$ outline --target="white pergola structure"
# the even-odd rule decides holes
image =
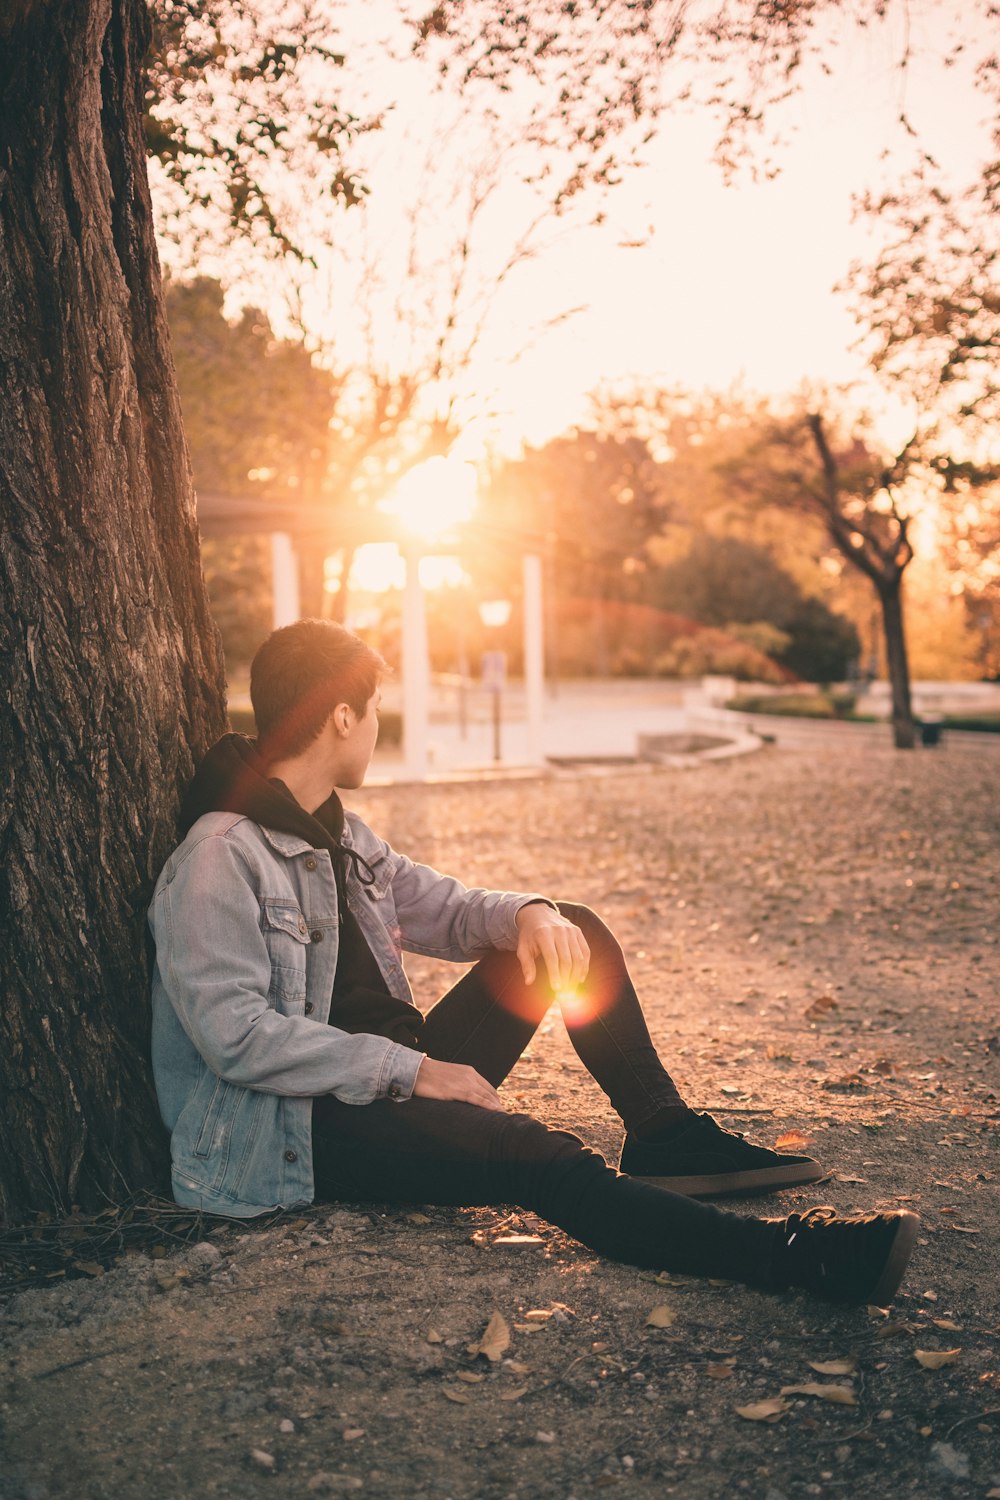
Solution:
[[[419,576],[420,549],[411,541],[403,549],[406,566],[402,619],[402,664],[404,776],[408,781],[426,780],[429,768],[428,735],[430,703],[430,675],[424,592]],[[523,593],[523,650],[527,727],[526,763],[534,765],[543,764],[544,664],[542,569],[540,556],[526,553],[522,561]]]
[[[270,538],[273,591],[273,628],[277,629],[301,617],[296,533],[316,530],[315,510],[248,497],[202,495],[198,496],[198,517],[202,533],[212,535],[268,534]],[[424,592],[419,575],[419,560],[425,551],[436,552],[440,548],[409,538],[398,542],[406,564],[402,619],[402,671],[404,775],[407,780],[423,781],[429,773],[430,672]],[[526,551],[522,555],[523,605],[523,653],[527,727],[526,763],[543,764],[544,678],[543,577],[541,557]],[[379,541],[386,538],[388,528],[384,518],[379,526]]]

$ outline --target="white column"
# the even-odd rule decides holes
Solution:
[[[273,628],[277,629],[294,622],[301,617],[298,563],[291,535],[285,532],[273,532],[271,536],[273,615]]]
[[[429,669],[425,603],[419,576],[419,552],[413,545],[404,549],[406,569],[402,621],[403,729],[404,775],[407,780],[421,781],[427,778],[428,758]]]
[[[523,576],[524,680],[526,700],[527,735],[527,759],[529,764],[542,764],[544,760],[543,734],[544,698],[544,652],[542,574],[541,558],[527,554],[523,559]]]

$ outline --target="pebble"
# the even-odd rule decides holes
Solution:
[[[186,1259],[189,1264],[207,1268],[217,1266],[223,1259],[222,1252],[214,1245],[207,1241],[195,1243],[187,1253]]]
[[[275,1456],[264,1450],[253,1447],[250,1451],[250,1457],[254,1464],[261,1469],[269,1471],[275,1469],[276,1461]]]
[[[279,1425],[279,1431],[284,1434],[291,1434],[296,1431],[294,1422],[287,1418],[281,1421]]]
[[[930,1449],[933,1463],[941,1470],[956,1479],[965,1479],[969,1477],[970,1471],[970,1462],[968,1456],[955,1448],[952,1444],[938,1440],[932,1444]]]
[[[555,1433],[553,1432],[540,1430],[535,1433],[535,1441],[541,1444],[548,1445],[554,1444],[555,1440]]]

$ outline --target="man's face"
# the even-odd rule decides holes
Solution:
[[[377,689],[368,701],[364,715],[359,718],[351,709],[347,733],[339,742],[337,776],[336,785],[349,789],[360,787],[363,783],[371,761],[378,735],[378,709],[381,699],[381,691]]]

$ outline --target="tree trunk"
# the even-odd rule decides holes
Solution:
[[[879,586],[879,597],[882,611],[887,663],[891,692],[892,714],[891,718],[894,744],[897,749],[913,749],[916,743],[916,726],[912,711],[910,683],[902,604],[902,574],[891,581]]]
[[[148,967],[144,914],[158,869],[174,841],[178,794],[197,757],[224,726],[222,660],[202,582],[194,506],[162,303],[141,133],[141,60],[149,39],[141,0],[18,0],[0,15],[0,461],[0,583],[7,606],[0,620],[1,909],[0,1102],[0,1217],[98,1204],[143,1186],[164,1185],[165,1140],[157,1117],[148,1062]]]

